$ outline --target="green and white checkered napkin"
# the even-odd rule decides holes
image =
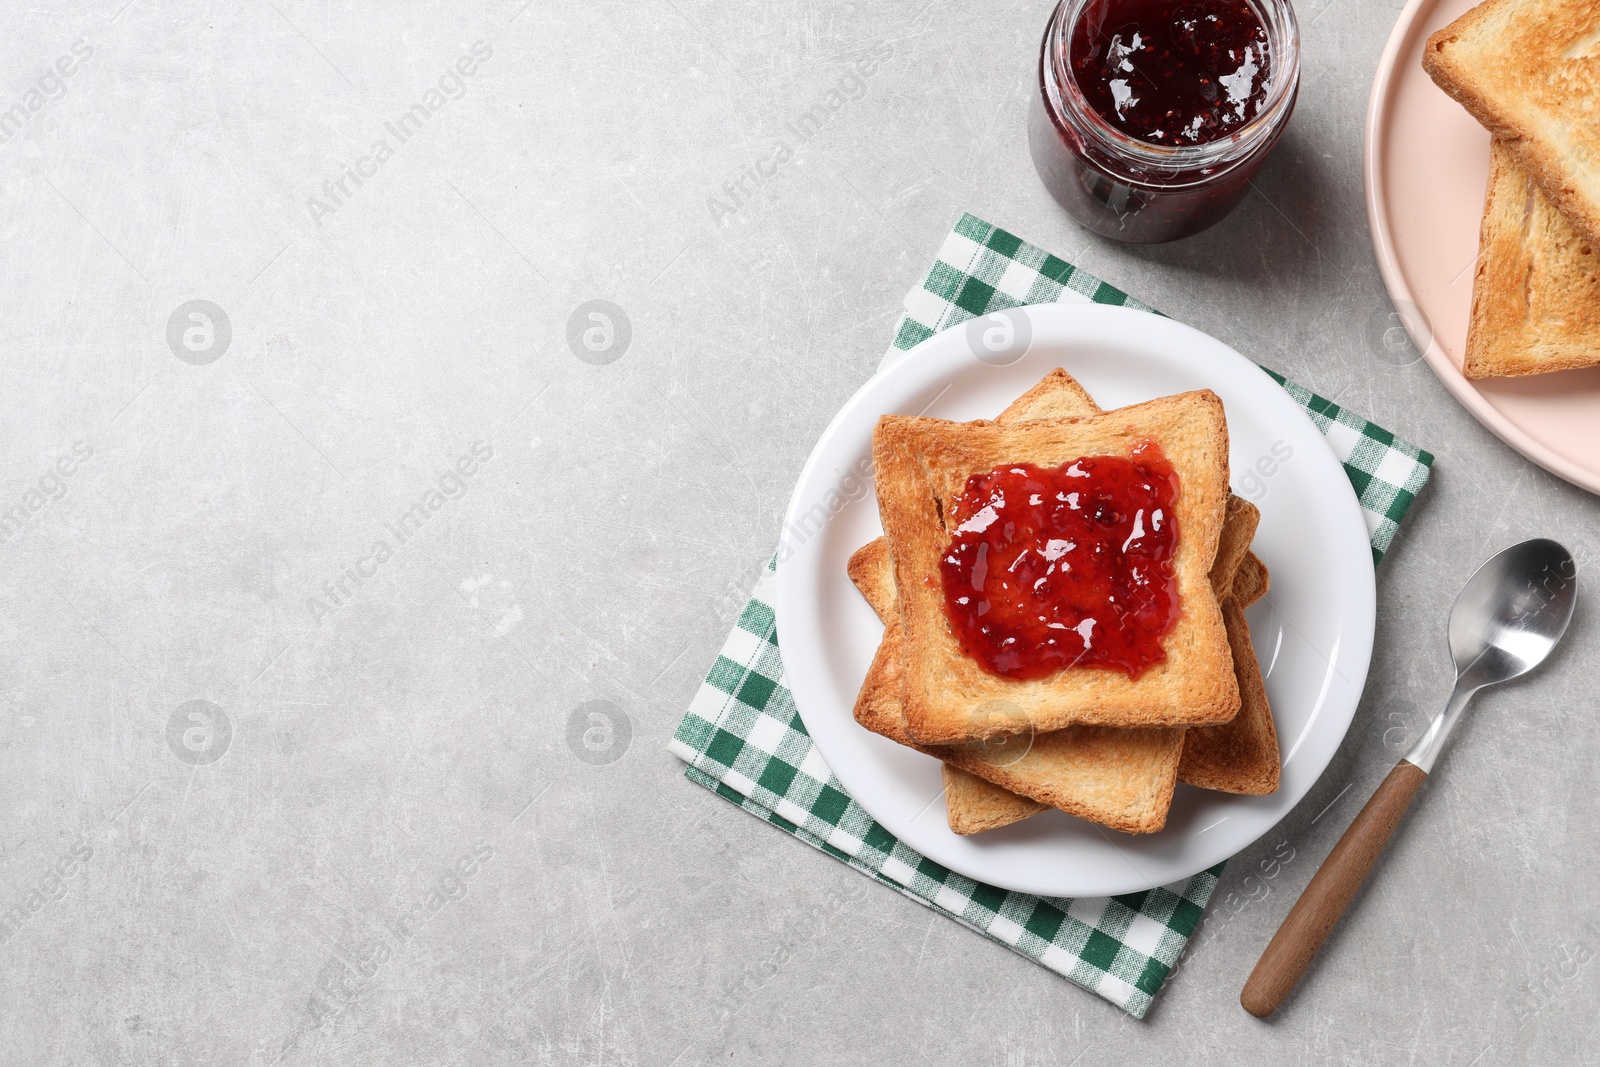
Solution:
[[[810,740],[785,683],[772,610],[773,566],[770,561],[669,746],[689,764],[686,776],[771,823],[940,913],[962,923],[1108,999],[1136,1017],[1143,1017],[1201,917],[1223,865],[1178,883],[1141,893],[1098,899],[1041,898],[991,887],[947,870],[901,844],[847,795]],[[1027,304],[1093,302],[1153,310],[1056,257],[970,215],[963,215],[948,236],[930,272],[908,296],[889,357],[949,326],[995,310]],[[1327,437],[1358,493],[1370,530],[1374,559],[1380,559],[1429,474],[1432,455],[1274,373]]]

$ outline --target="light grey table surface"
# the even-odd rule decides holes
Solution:
[[[961,6],[925,2],[352,4],[111,1],[12,8],[0,46],[4,353],[0,506],[21,517],[1,527],[0,910],[20,919],[0,933],[0,1062],[7,1064],[1118,1064],[1138,1060],[1211,1064],[1596,1062],[1596,992],[1595,599],[1582,603],[1568,644],[1536,678],[1482,697],[1379,872],[1284,1015],[1263,1025],[1237,1007],[1239,984],[1300,888],[1450,684],[1442,622],[1455,590],[1488,551],[1530,534],[1559,537],[1593,558],[1600,502],[1524,461],[1471,419],[1413,355],[1384,348],[1389,309],[1370,248],[1360,176],[1363,110],[1396,0],[1315,0],[1301,8],[1306,58],[1298,113],[1248,201],[1213,232],[1174,246],[1135,250],[1085,236],[1046,196],[1027,161],[1023,115],[1048,0]],[[882,356],[901,301],[964,209],[1019,233],[1436,452],[1435,476],[1379,575],[1378,642],[1366,698],[1328,774],[1284,824],[1228,867],[1197,950],[1143,1023],[692,786],[664,747],[776,536],[788,490],[817,435]],[[581,362],[568,342],[569,320],[590,299],[621,308],[610,363]],[[786,141],[794,154],[735,205],[722,188]],[[833,89],[843,103],[807,142],[787,127]],[[1296,857],[1248,900],[1243,878],[1274,852]],[[591,700],[615,708],[613,727],[583,743]],[[870,78],[848,81],[852,61],[889,52]],[[190,300],[211,301],[224,319],[187,320]]]

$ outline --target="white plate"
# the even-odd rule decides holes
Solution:
[[[1010,325],[978,319],[931,337],[867,382],[834,418],[801,473],[787,513],[777,576],[777,625],[787,681],[808,732],[840,782],[869,814],[906,845],[952,870],[998,887],[1047,896],[1096,896],[1135,892],[1184,879],[1231,856],[1267,832],[1303,797],[1322,773],[1345,734],[1364,686],[1376,623],[1373,566],[1364,517],[1343,469],[1306,413],[1260,369],[1219,341],[1173,320],[1125,308],[1086,304],[1036,306],[1003,313]],[[1258,504],[1263,516],[1253,548],[1272,572],[1272,592],[1247,613],[1277,725],[1284,764],[1280,789],[1268,797],[1239,797],[1179,785],[1163,832],[1130,836],[1052,811],[999,830],[964,838],[948,830],[938,761],[870,733],[852,720],[852,705],[883,628],[845,574],[849,554],[882,532],[873,493],[852,475],[870,460],[871,431],[881,413],[921,414],[955,420],[990,418],[1058,365],[1076,377],[1107,410],[1191,389],[1211,388],[1224,400],[1229,422],[1234,491]],[[1023,353],[978,356],[986,328],[993,339],[1012,329]],[[833,515],[819,529],[805,518],[819,502]]]

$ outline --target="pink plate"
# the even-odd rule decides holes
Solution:
[[[1475,417],[1511,447],[1553,473],[1592,492],[1600,493],[1600,367],[1513,379],[1466,380],[1460,370],[1464,353],[1489,157],[1490,136],[1455,102],[1434,85],[1420,66],[1425,38],[1473,6],[1473,0],[1411,0],[1403,11],[1381,59],[1370,102],[1365,139],[1365,188],[1369,223],[1381,272],[1400,321],[1439,379]]]

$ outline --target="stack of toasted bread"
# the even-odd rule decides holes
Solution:
[[[1464,370],[1467,378],[1522,376],[1600,364],[1600,12],[1593,0],[1488,0],[1427,39],[1422,64],[1435,83],[1459,102],[1493,135],[1491,170],[1482,225]]]
[[[1221,401],[1210,391],[1189,392],[1105,413],[1073,377],[1057,369],[1008,407],[996,420],[961,423],[921,417],[884,416],[874,434],[875,477],[885,536],[859,549],[849,561],[849,575],[884,623],[884,636],[855,704],[855,718],[867,729],[942,760],[949,825],[964,835],[1005,826],[1051,807],[1128,833],[1151,833],[1164,827],[1176,782],[1241,794],[1268,794],[1278,787],[1280,764],[1276,731],[1243,609],[1268,592],[1269,574],[1250,548],[1260,516],[1255,507],[1228,492],[1228,431]],[[1175,507],[1179,536],[1170,564],[1180,615],[1162,639],[1163,660],[1136,676],[1099,667],[1072,666],[1042,678],[1019,680],[991,672],[966,652],[948,622],[939,564],[952,536],[946,522],[970,475],[1011,463],[1058,468],[1087,456],[1129,456],[1151,440],[1159,445],[1181,484]]]

